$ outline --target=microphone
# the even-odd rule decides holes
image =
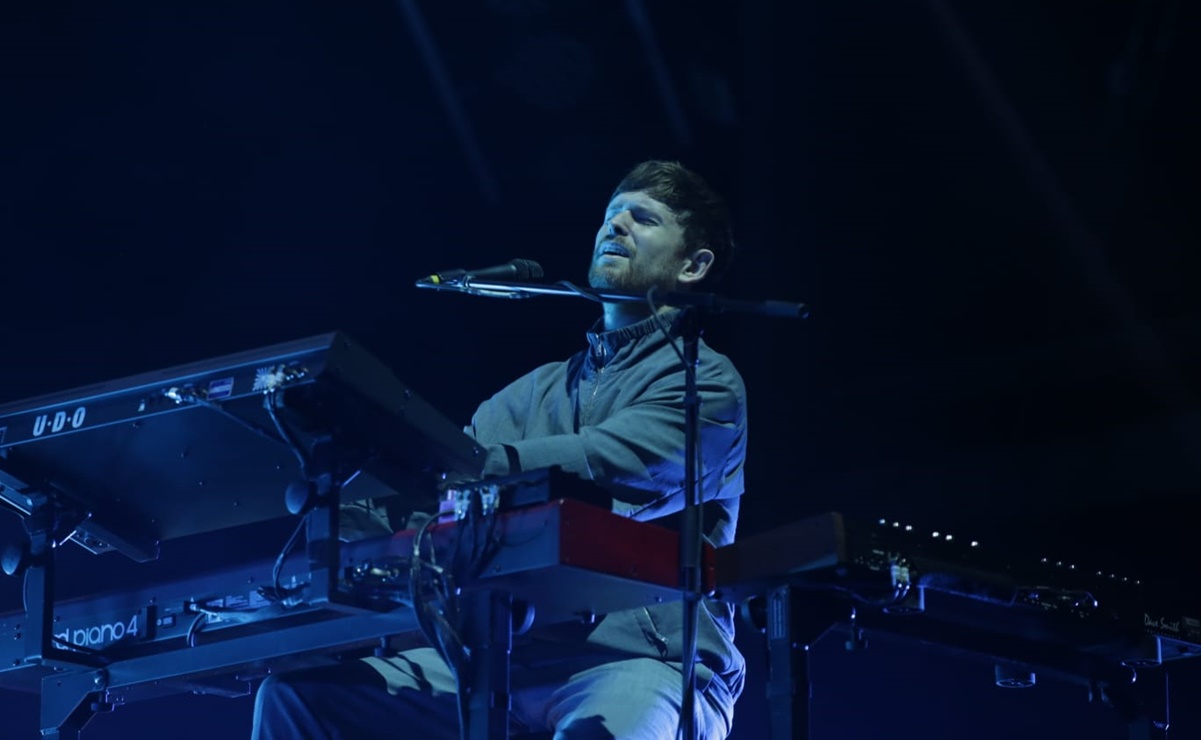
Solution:
[[[501,265],[473,270],[454,269],[433,274],[419,279],[416,284],[420,287],[466,285],[472,280],[512,280],[521,281],[540,278],[544,275],[542,267],[535,261],[518,258]]]

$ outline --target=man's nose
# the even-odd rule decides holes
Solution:
[[[608,222],[609,235],[627,236],[629,232],[628,227],[624,219],[626,212],[622,212],[614,215]]]

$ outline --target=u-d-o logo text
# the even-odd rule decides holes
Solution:
[[[70,413],[61,410],[51,414],[39,414],[34,420],[32,436],[39,437],[46,433],[56,433],[68,428],[73,430],[81,427],[86,419],[87,411],[86,407],[80,406]]]

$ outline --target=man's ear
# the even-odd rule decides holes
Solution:
[[[692,285],[698,283],[704,278],[714,261],[714,254],[710,249],[701,248],[692,253],[678,275],[678,282],[684,285]]]

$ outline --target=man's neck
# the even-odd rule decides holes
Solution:
[[[616,302],[603,304],[604,330],[609,331],[620,329],[643,320],[651,316],[651,312],[645,302],[639,301],[631,301],[629,302]],[[671,306],[660,306],[658,310],[660,314],[671,309]]]

